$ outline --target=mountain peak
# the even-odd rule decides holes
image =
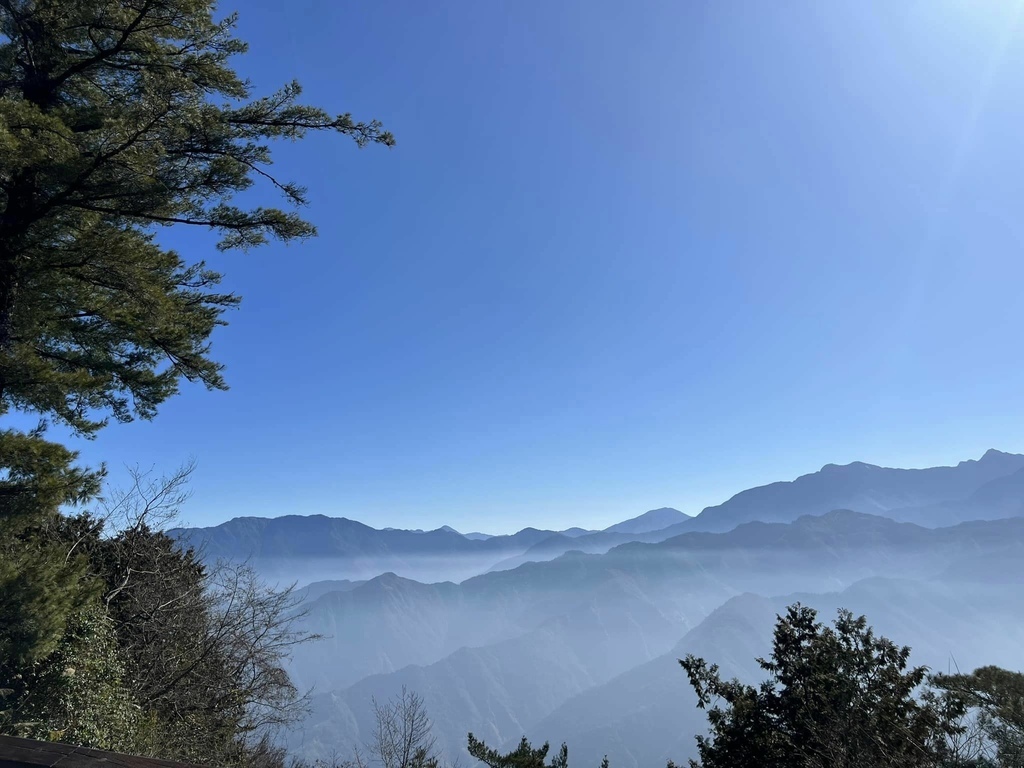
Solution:
[[[861,471],[867,469],[877,469],[880,467],[859,461],[855,461],[843,465],[832,463],[825,464],[819,471],[824,474],[842,472]]]
[[[624,533],[646,533],[663,529],[689,519],[688,515],[673,508],[663,507],[646,512],[641,515],[605,528],[605,532]]]
[[[721,504],[704,509],[688,530],[724,531],[750,520],[789,522],[805,514],[817,516],[835,509],[845,508],[863,513],[880,514],[893,510],[932,505],[967,498],[982,486],[998,478],[1024,469],[1024,456],[989,449],[981,459],[962,461],[957,466],[940,466],[921,469],[890,468],[858,461],[843,465],[826,464],[817,472],[801,476],[792,481],[778,482],[742,491]]]
[[[1014,455],[1009,453],[990,448],[981,457],[980,461],[988,461],[1005,458]]]

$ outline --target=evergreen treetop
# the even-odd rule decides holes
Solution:
[[[220,249],[256,247],[271,237],[287,241],[312,236],[316,230],[293,209],[307,202],[303,187],[270,174],[270,140],[300,138],[314,130],[336,131],[362,145],[395,143],[377,121],[362,122],[299,103],[300,87],[292,82],[270,96],[252,99],[253,88],[230,67],[230,59],[247,49],[232,33],[236,17],[215,20],[212,0],[3,0],[0,4],[0,415],[13,408],[58,419],[80,433],[92,434],[110,418],[152,417],[158,405],[174,393],[181,378],[223,389],[222,367],[209,356],[209,335],[238,297],[215,290],[221,277],[196,256],[189,258],[158,244],[156,227],[179,225],[205,226],[220,232]],[[237,205],[232,198],[260,181],[278,190],[292,210]]]

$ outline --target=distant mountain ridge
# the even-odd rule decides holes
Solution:
[[[708,507],[690,520],[679,524],[678,530],[727,530],[741,523],[756,520],[767,522],[786,522],[807,514],[816,515],[834,509],[848,509],[871,514],[883,514],[896,508],[914,508],[967,498],[986,484],[1024,469],[1024,455],[1005,453],[990,448],[979,460],[960,461],[956,466],[919,469],[888,468],[859,462],[843,465],[827,464],[817,472],[804,475],[792,481],[783,481],[742,491],[720,505]]]
[[[893,639],[919,644],[926,662],[941,664],[946,654],[982,660],[1018,658],[1024,624],[1017,619],[1024,607],[1024,456],[988,451],[980,459],[924,470],[900,470],[864,464],[830,465],[792,481],[748,489],[690,519],[667,507],[601,530],[533,531],[521,537],[490,537],[475,541],[463,536],[457,547],[488,547],[489,571],[452,583],[421,583],[397,572],[306,586],[304,629],[325,638],[296,657],[289,669],[300,687],[316,685],[312,716],[289,744],[296,754],[313,760],[366,739],[372,731],[372,700],[386,700],[406,688],[422,693],[444,754],[462,758],[467,730],[510,749],[524,733],[535,741],[567,739],[574,754],[596,762],[606,752],[625,768],[634,768],[692,754],[692,736],[705,725],[675,661],[679,653],[696,649],[735,673],[755,672],[754,657],[764,651],[774,613],[792,599],[834,610],[840,603],[863,609],[878,626],[898,631]],[[420,541],[443,547],[451,531],[386,533],[378,543],[395,562],[421,556],[398,548]],[[335,566],[345,558],[324,558]]]
[[[607,533],[647,533],[663,529],[691,518],[689,515],[669,507],[652,510],[634,518],[615,524],[604,529]]]
[[[628,594],[657,605],[669,616],[693,615],[699,605],[743,591],[789,592],[799,588],[834,587],[877,574],[931,577],[949,569],[949,564],[968,554],[990,558],[1024,549],[1024,517],[933,529],[850,511],[835,511],[822,516],[805,516],[792,523],[747,523],[727,533],[691,532],[656,544],[627,543],[598,556],[570,552],[550,561],[528,563],[516,569],[484,574],[459,583],[423,584],[387,573],[353,588],[347,584],[335,591],[312,584],[309,589],[320,597],[308,603],[308,631],[329,637],[295,666],[301,683],[344,687],[367,675],[397,670],[408,664],[430,664],[463,646],[482,646],[501,641],[594,599],[602,603],[628,583]],[[331,662],[344,657],[342,666]]]
[[[210,528],[179,528],[168,531],[169,535],[200,550],[209,559],[247,560],[267,576],[291,580],[299,569],[304,575],[304,583],[324,578],[365,580],[387,571],[401,572],[410,577],[431,580],[430,573],[443,573],[442,579],[459,580],[483,571],[496,561],[521,552],[557,532],[526,528],[513,535],[471,539],[447,527],[429,531],[394,529],[376,529],[354,520],[316,515],[289,515],[275,518],[239,517]]]
[[[581,765],[594,764],[607,754],[613,766],[638,768],[696,756],[693,735],[706,729],[705,713],[696,707],[696,699],[676,661],[690,652],[721,665],[723,677],[755,683],[766,676],[755,664],[755,657],[766,655],[774,617],[796,599],[817,609],[824,620],[832,619],[838,606],[866,615],[879,633],[912,645],[912,662],[944,670],[949,663],[949,653],[955,646],[958,665],[967,670],[988,662],[1017,669],[1020,657],[1015,651],[1024,639],[1024,627],[1018,619],[1024,607],[1024,593],[1006,589],[996,592],[955,582],[915,582],[899,579],[870,578],[856,582],[840,592],[815,595],[802,594],[768,597],[748,593],[731,598],[683,637],[671,651],[568,700],[526,732],[533,741],[568,741]],[[515,740],[505,743],[510,749]]]
[[[508,570],[529,562],[550,560],[572,550],[595,555],[630,542],[655,543],[689,532],[724,532],[748,522],[791,522],[805,515],[821,515],[839,508],[886,516],[931,527],[951,525],[968,520],[1008,517],[1024,513],[1024,456],[989,450],[979,459],[959,462],[956,466],[921,469],[892,469],[859,462],[841,466],[828,464],[818,471],[787,481],[747,489],[691,518],[671,507],[658,508],[595,532],[578,527],[562,531],[527,528],[510,535],[462,534],[447,525],[434,530],[376,529],[349,518],[290,515],[276,518],[240,517],[210,528],[180,528],[169,534],[203,550],[205,557],[250,561],[268,577],[289,581],[298,578],[304,583],[327,579],[367,580],[387,571],[422,581],[458,581],[489,571]]]
[[[497,563],[490,570],[506,570],[528,562],[549,559],[574,550],[598,555],[629,542],[657,543],[691,531],[726,532],[746,522],[791,522],[805,515],[821,515],[838,508],[885,516],[930,527],[950,526],[964,521],[1010,517],[1024,513],[1024,456],[990,450],[979,459],[961,462],[956,466],[918,470],[890,469],[858,462],[843,466],[828,464],[819,471],[788,481],[748,489],[692,518],[679,513],[683,519],[664,528],[626,533],[632,521],[617,524],[601,531],[571,539],[555,534],[531,546],[527,551]],[[672,520],[671,510],[654,510],[633,520],[655,519]],[[909,499],[925,502],[918,506],[904,506]]]
[[[424,581],[458,581],[485,572],[498,562],[521,555],[537,544],[554,537],[570,541],[577,537],[591,536],[594,532],[580,528],[571,528],[563,532],[527,527],[511,535],[462,534],[448,525],[432,530],[387,528],[377,529],[355,520],[321,515],[288,515],[279,517],[237,517],[216,526],[204,528],[176,528],[168,531],[169,535],[200,550],[206,559],[247,560],[270,579],[307,582],[329,579],[363,581],[388,571]]]
[[[467,730],[513,746],[523,733],[545,739],[572,737],[578,751],[587,744],[626,757],[615,745],[644,749],[646,740],[630,738],[649,707],[659,704],[639,696],[624,699],[617,739],[596,739],[602,720],[588,717],[591,707],[574,708],[565,702],[608,683],[625,670],[663,657],[658,673],[685,694],[685,680],[668,651],[725,600],[754,591],[769,595],[834,592],[871,579],[914,579],[925,585],[948,577],[949,563],[968,552],[980,563],[1019,553],[1024,549],[1024,517],[969,523],[937,529],[839,509],[821,516],[803,516],[791,523],[749,521],[725,533],[691,532],[656,544],[627,543],[599,556],[569,553],[552,560],[479,576],[458,584],[421,585],[387,575],[350,590],[324,595],[310,605],[308,630],[333,637],[295,668],[301,682],[316,680],[325,692],[314,700],[314,715],[293,746],[311,758],[365,735],[372,726],[368,701],[394,696],[403,685],[423,693],[445,750],[460,750]],[[749,627],[721,624],[705,647],[718,660],[751,663],[779,601],[764,601],[750,644],[743,641]],[[992,583],[960,566],[950,575],[983,596]],[[1013,583],[1000,587],[998,598],[1024,608],[1024,593]],[[950,607],[927,605],[929,626],[941,629]],[[883,589],[876,589],[866,607],[887,605]],[[547,718],[554,714],[565,735],[546,729]],[[658,716],[659,727],[682,713],[673,710]],[[891,609],[894,616],[911,607],[902,599]],[[976,614],[985,610],[976,597],[969,599]],[[677,738],[691,738],[693,730],[683,730]]]

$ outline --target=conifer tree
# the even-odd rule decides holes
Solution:
[[[69,615],[97,592],[98,586],[84,578],[86,565],[82,557],[57,544],[46,532],[62,506],[79,502],[98,492],[101,475],[74,467],[75,453],[57,444],[43,440],[38,432],[27,434],[8,430],[0,432],[0,549],[0,689],[14,690],[17,671],[40,660],[55,649],[60,641]]]
[[[875,635],[865,619],[841,610],[832,628],[820,623],[813,609],[796,604],[777,620],[770,658],[757,660],[769,678],[757,687],[720,678],[718,667],[691,655],[680,661],[698,697],[698,707],[707,708],[711,733],[697,738],[700,761],[690,761],[693,768],[853,768],[861,766],[911,768],[936,765],[944,752],[949,725],[933,701],[916,696],[926,676],[926,668],[909,666],[910,649]]]
[[[307,201],[303,187],[270,173],[272,140],[298,140],[312,131],[339,132],[359,145],[395,143],[377,121],[361,122],[300,103],[300,87],[292,82],[269,96],[253,99],[253,87],[233,71],[230,60],[247,49],[233,34],[236,17],[215,18],[213,0],[0,0],[0,690],[5,698],[18,697],[25,665],[37,665],[59,647],[69,620],[100,588],[85,576],[82,556],[57,544],[47,531],[59,523],[60,509],[95,497],[104,473],[78,467],[76,453],[43,437],[48,420],[88,438],[111,420],[151,419],[184,379],[224,389],[221,366],[210,355],[209,336],[239,297],[217,289],[221,277],[197,254],[182,254],[163,245],[157,236],[162,228],[193,226],[215,231],[220,249],[256,247],[271,238],[288,241],[314,236],[315,228],[295,211]],[[239,206],[234,197],[259,183],[282,194],[286,208]],[[28,433],[15,430],[4,418],[16,413],[39,417],[41,427]]]
[[[1009,768],[1024,768],[1024,674],[992,666],[980,667],[970,674],[939,674],[932,677],[930,682],[940,701],[946,704],[949,710],[962,716],[954,744],[958,758],[956,765]]]
[[[238,206],[232,198],[258,181],[276,188],[292,208],[307,202],[303,187],[270,174],[270,140],[300,138],[313,130],[335,131],[362,144],[393,145],[393,137],[375,121],[367,123],[299,104],[300,88],[293,82],[270,96],[252,99],[252,87],[231,69],[229,59],[247,49],[232,33],[236,18],[214,19],[212,0],[1,0],[0,5],[0,415],[14,408],[55,418],[81,433],[92,434],[109,418],[153,417],[158,405],[175,392],[182,377],[217,389],[225,386],[220,367],[209,355],[208,338],[225,310],[236,305],[237,296],[216,291],[220,276],[197,257],[188,258],[158,243],[156,228],[179,225],[209,227],[220,234],[220,249],[255,247],[271,237],[287,241],[309,237],[316,229],[293,210]]]
[[[516,749],[504,754],[487,746],[484,742],[477,740],[471,732],[468,736],[468,751],[471,756],[491,768],[568,768],[568,750],[566,744],[562,745],[557,755],[553,757],[550,764],[545,763],[550,747],[546,741],[540,748],[534,748],[524,736]]]

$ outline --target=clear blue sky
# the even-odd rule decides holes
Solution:
[[[223,394],[188,386],[153,422],[115,426],[81,449],[88,461],[107,460],[117,481],[125,462],[169,470],[192,455],[199,463],[186,521],[208,525],[239,515],[322,513],[356,518],[373,525],[488,530],[606,524],[666,504],[693,513],[746,487],[854,460],[908,467],[955,462],[993,448],[1024,451],[1024,32],[1019,3],[958,1],[791,3],[565,0],[554,2],[362,2],[245,0],[239,30],[252,49],[237,65],[263,92],[294,77],[304,84],[308,101],[382,121],[398,136],[398,148],[362,150],[332,136],[278,148],[277,170],[309,185],[319,240],[219,256],[204,236],[167,239],[222,268],[245,302],[214,341],[233,389]]]

